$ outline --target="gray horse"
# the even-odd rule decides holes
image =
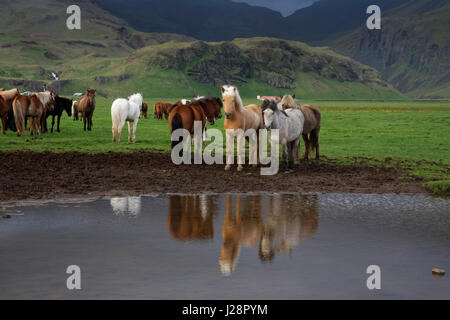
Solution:
[[[262,106],[262,110],[264,117],[264,124],[267,130],[278,129],[279,131],[279,139],[278,143],[282,145],[283,154],[283,158],[286,163],[288,169],[293,169],[294,163],[296,161],[300,145],[300,140],[302,136],[305,119],[303,113],[297,109],[288,109],[285,111],[279,109],[275,100],[264,100]]]

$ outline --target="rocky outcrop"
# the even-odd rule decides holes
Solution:
[[[164,69],[172,69],[183,71],[198,82],[218,86],[228,83],[239,85],[246,82],[250,79],[255,78],[273,87],[291,89],[296,88],[298,73],[314,73],[321,77],[332,79],[342,82],[349,81],[356,81],[364,83],[376,82],[380,84],[387,85],[379,76],[376,71],[344,57],[335,54],[329,50],[312,48],[300,43],[276,39],[256,38],[252,39],[239,39],[232,42],[208,43],[201,41],[196,41],[181,47],[147,49],[148,53],[144,54],[136,54],[130,57],[129,61],[145,55],[148,65],[156,65]]]

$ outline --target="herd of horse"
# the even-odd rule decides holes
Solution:
[[[315,150],[316,159],[319,159],[319,137],[321,125],[321,114],[318,108],[310,105],[302,105],[295,99],[295,95],[287,95],[273,99],[265,99],[261,106],[254,104],[244,106],[237,87],[225,85],[221,89],[222,97],[198,97],[192,100],[183,99],[174,103],[162,102],[154,104],[154,119],[168,120],[171,134],[178,129],[183,129],[193,136],[195,123],[200,122],[204,133],[208,122],[212,126],[216,120],[222,118],[222,108],[225,116],[224,127],[226,132],[227,156],[225,170],[230,170],[234,160],[232,149],[236,137],[238,150],[242,150],[241,145],[245,139],[255,139],[256,146],[259,142],[257,137],[246,135],[249,130],[259,131],[265,129],[269,132],[276,128],[279,133],[278,142],[282,147],[284,160],[288,169],[292,169],[299,157],[300,141],[303,137],[305,148],[305,159],[309,159],[310,152]],[[5,90],[0,88],[0,116],[2,120],[2,134],[8,128],[16,132],[19,136],[23,134],[26,127],[27,120],[30,121],[30,135],[36,135],[47,132],[47,117],[52,116],[52,133],[57,116],[57,132],[60,132],[60,119],[64,110],[75,120],[79,120],[80,113],[84,123],[84,131],[91,131],[93,114],[95,109],[95,100],[96,90],[90,87],[78,102],[60,97],[52,91],[36,92],[23,96],[18,89]],[[148,109],[148,103],[144,102],[141,94],[137,93],[126,99],[116,99],[111,106],[111,111],[113,142],[120,142],[122,129],[125,123],[128,122],[129,135],[128,142],[136,142],[136,129],[141,114],[146,120]],[[258,164],[259,148],[254,148],[250,156],[252,166]],[[242,171],[245,160],[245,154],[238,152],[238,171]],[[182,136],[178,141],[172,141],[172,149],[184,140]]]

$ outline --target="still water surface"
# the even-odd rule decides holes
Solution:
[[[55,203],[3,209],[0,215],[11,214],[11,219],[0,219],[0,298],[59,299],[128,299],[343,299],[369,299],[450,298],[450,276],[435,279],[430,272],[435,266],[450,271],[450,200],[434,198],[423,195],[377,195],[327,194],[315,195],[277,194],[265,195],[157,196],[113,198],[72,203]],[[69,291],[66,287],[68,265],[77,265],[81,268],[82,291]],[[368,290],[366,268],[377,264],[381,269],[381,290]]]

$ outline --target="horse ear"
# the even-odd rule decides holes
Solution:
[[[295,93],[292,97],[295,99],[296,97]]]
[[[234,91],[235,93],[237,89],[235,88],[237,87],[234,87]]]
[[[225,88],[223,86],[221,89],[222,93],[226,92],[225,91]]]

